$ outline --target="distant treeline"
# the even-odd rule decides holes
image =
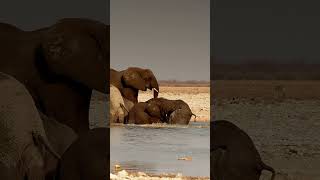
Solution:
[[[212,64],[211,69],[211,79],[214,80],[320,80],[320,64],[244,64]]]
[[[159,82],[160,86],[203,86],[207,87],[205,86],[210,86],[210,82],[208,81],[204,81],[200,80],[202,81],[192,80],[183,81],[175,80],[160,80]]]

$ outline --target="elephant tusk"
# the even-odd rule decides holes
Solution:
[[[158,93],[160,92],[155,88],[152,89]]]

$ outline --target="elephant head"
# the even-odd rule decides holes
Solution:
[[[96,21],[84,19],[68,18],[59,21],[54,25],[36,32],[41,34],[41,40],[36,51],[36,63],[40,72],[42,72],[47,79],[53,81],[59,79],[67,80],[104,93],[108,93],[109,91],[108,85],[109,75],[108,71],[109,67],[110,46],[109,42],[110,38],[110,26]]]
[[[183,109],[178,109],[174,111],[169,115],[168,122],[170,124],[179,124],[186,125],[188,124],[190,120],[192,115],[194,115],[191,111],[191,110],[185,108]]]
[[[144,69],[135,67],[131,67],[129,68],[123,72],[122,78],[122,82],[123,82],[125,86],[132,87],[132,88],[144,91],[148,90],[146,89],[154,90],[154,98],[157,98],[158,96],[159,90],[159,86],[156,78],[153,73],[150,69]]]

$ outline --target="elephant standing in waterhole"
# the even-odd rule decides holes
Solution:
[[[159,90],[159,86],[156,78],[153,73],[150,69],[144,69],[136,67],[129,67],[128,69],[121,71],[117,71],[113,69],[110,69],[110,84],[111,84],[117,88],[118,88],[124,98],[129,100],[135,104],[138,103],[138,94],[139,90],[146,91],[147,89],[154,90],[154,98],[158,97]]]

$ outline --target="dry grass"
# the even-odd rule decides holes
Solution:
[[[210,113],[210,87],[176,87],[160,86],[160,90],[159,97],[162,97],[168,99],[177,100],[175,99],[180,99],[186,102],[190,107],[193,113],[197,115],[196,121],[209,121]],[[151,91],[140,91],[139,94],[139,101],[142,102],[146,101],[152,98],[153,96]],[[194,117],[192,117],[192,121],[194,121]]]

